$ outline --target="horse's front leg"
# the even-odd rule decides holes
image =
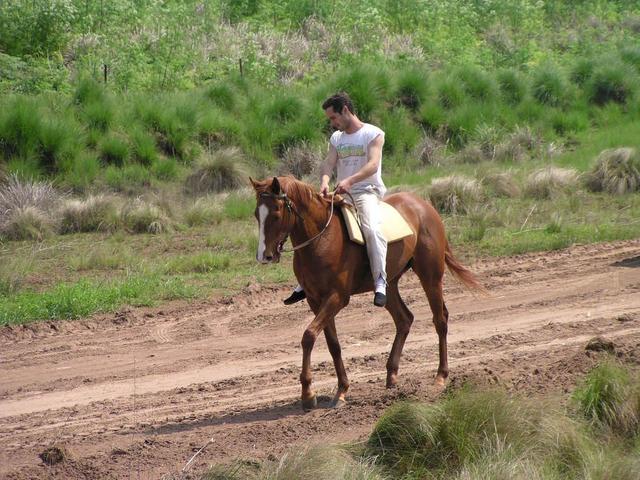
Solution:
[[[332,407],[337,408],[343,406],[346,402],[345,395],[349,387],[349,384],[346,372],[341,355],[341,349],[337,335],[335,324],[335,316],[327,322],[327,326],[324,328],[325,338],[327,342],[327,345],[332,357],[338,380],[338,388],[336,393],[332,402]]]
[[[302,370],[300,377],[302,388],[302,404],[304,409],[311,409],[317,407],[317,400],[316,395],[311,388],[312,378],[310,364],[312,350],[319,333],[325,329],[333,319],[343,305],[338,294],[332,294],[327,297],[318,307],[313,309],[316,316],[306,329],[303,335],[301,344],[303,349]]]

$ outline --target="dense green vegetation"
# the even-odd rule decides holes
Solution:
[[[364,445],[314,447],[292,452],[279,460],[249,466],[241,464],[214,467],[203,479],[233,480],[243,478],[279,480],[318,478],[374,480],[379,479],[415,480],[420,479],[572,479],[636,479],[640,468],[640,378],[637,371],[606,359],[588,374],[574,391],[572,398],[564,408],[550,399],[530,399],[508,394],[499,389],[483,389],[467,386],[453,391],[434,404],[426,404],[410,401],[396,403],[384,412]]]
[[[361,119],[380,125],[386,131],[383,167],[385,182],[393,189],[411,190],[432,201],[443,215],[452,245],[467,258],[561,248],[576,243],[634,238],[640,236],[640,1],[590,0],[575,2],[519,0],[331,1],[258,0],[202,2],[51,0],[0,3],[0,256],[24,267],[19,271],[0,267],[0,323],[69,317],[171,298],[186,298],[236,290],[254,281],[293,281],[288,258],[270,270],[255,266],[254,199],[246,187],[248,178],[290,173],[315,183],[330,129],[319,105],[326,96],[340,89],[351,93]],[[153,296],[118,294],[75,313],[55,306],[45,312],[29,306],[59,298],[56,288],[74,288],[86,281],[96,290],[115,291],[130,282],[156,286]],[[135,259],[89,247],[93,241],[113,243],[137,252]],[[175,244],[175,251],[137,250],[140,235],[149,244]],[[66,255],[80,259],[70,268]]]

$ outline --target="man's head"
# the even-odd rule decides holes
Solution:
[[[327,117],[330,121],[332,127],[341,131],[345,131],[353,121],[355,117],[353,104],[349,96],[344,92],[340,92],[328,98],[322,105],[323,108]]]

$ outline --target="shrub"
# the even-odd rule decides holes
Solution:
[[[394,90],[394,96],[399,104],[407,108],[412,111],[417,111],[422,105],[427,98],[428,92],[427,78],[426,73],[417,69],[401,70],[396,80],[396,84]]]
[[[323,161],[323,155],[320,149],[305,142],[304,143],[290,147],[285,150],[281,159],[278,171],[279,175],[285,175],[289,174],[294,176],[299,179],[317,172]]]
[[[381,109],[385,97],[390,85],[389,79],[386,71],[377,66],[370,66],[365,65],[358,66],[338,75],[331,88],[329,94],[333,94],[337,91],[344,91],[348,93],[353,102],[357,115],[364,121],[369,121],[373,113]]]
[[[585,183],[588,189],[595,192],[604,191],[612,194],[621,195],[640,190],[640,156],[635,148],[619,148],[606,150],[600,153],[593,168],[585,177]]]
[[[236,189],[248,182],[248,175],[243,156],[239,149],[235,148],[227,148],[210,153],[204,156],[186,180],[185,188],[189,193],[198,194],[223,191]]]
[[[532,80],[532,85],[533,95],[540,103],[553,106],[560,105],[566,97],[568,86],[561,71],[555,67],[548,65],[539,68],[535,73]]]
[[[497,81],[500,93],[503,99],[509,103],[514,104],[520,103],[526,95],[527,91],[527,84],[521,75],[515,70],[502,70],[497,73]]]
[[[389,155],[399,155],[403,158],[406,158],[408,153],[416,146],[420,139],[421,131],[412,120],[409,113],[406,109],[401,107],[385,112],[381,115],[381,127],[385,132],[385,138],[384,151]]]
[[[0,114],[0,151],[7,160],[13,157],[26,158],[30,156],[34,156],[37,150],[39,143],[40,132],[42,127],[42,116],[37,104],[33,99],[29,99],[22,97],[18,97],[7,103]]]
[[[123,166],[128,160],[130,152],[128,142],[120,135],[109,134],[101,139],[98,147],[100,159],[108,165]]]
[[[265,114],[267,118],[273,121],[284,123],[300,117],[303,112],[303,107],[302,103],[297,96],[296,96],[282,92],[277,92],[274,98],[270,100],[265,109]]]
[[[531,173],[527,179],[525,186],[525,195],[539,199],[545,199],[550,198],[575,186],[577,181],[577,175],[575,170],[571,169],[565,169],[554,167],[547,167]]]
[[[133,233],[151,233],[156,234],[170,231],[172,227],[169,218],[161,209],[154,205],[146,203],[138,199],[136,202],[124,208],[121,214],[122,221],[126,229]]]
[[[609,62],[594,70],[593,74],[586,84],[585,87],[589,101],[598,105],[602,105],[609,102],[614,102],[622,104],[626,103],[630,97],[632,97],[637,88],[637,73],[624,65],[616,62],[613,63]]]
[[[74,199],[66,201],[62,206],[60,212],[60,230],[62,234],[81,232],[112,231],[116,229],[119,223],[117,202],[114,198],[100,195],[98,196],[90,196],[83,200]]]
[[[199,142],[210,150],[214,148],[239,142],[241,129],[240,124],[228,114],[212,110],[200,116],[197,127]]]
[[[472,205],[476,203],[481,199],[482,195],[480,184],[476,180],[462,176],[455,175],[446,177],[433,179],[429,193],[430,199],[433,205],[441,212],[454,214],[459,213],[466,213]]]
[[[420,122],[430,134],[435,134],[441,126],[445,124],[447,115],[441,106],[436,103],[425,103],[420,110],[419,115]]]

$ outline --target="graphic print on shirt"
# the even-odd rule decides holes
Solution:
[[[338,154],[338,158],[342,161],[344,165],[348,165],[355,164],[359,161],[358,157],[362,158],[365,154],[365,150],[364,145],[346,143],[337,145],[336,148]]]

